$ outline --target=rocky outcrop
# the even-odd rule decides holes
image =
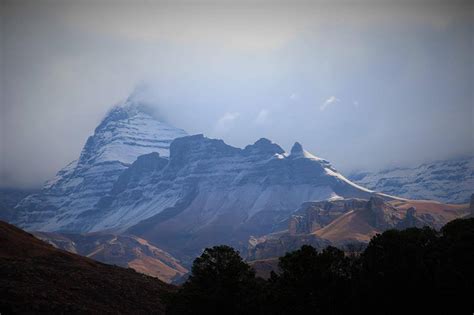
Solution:
[[[309,234],[291,235],[287,233],[283,233],[280,235],[270,235],[251,241],[248,249],[247,260],[258,260],[271,258],[284,256],[288,252],[299,249],[303,245],[310,245],[318,249],[322,249],[330,245],[329,241],[320,238],[314,235]]]
[[[293,235],[300,234],[308,234],[313,232],[316,230],[325,226],[341,215],[349,211],[364,208],[367,204],[367,200],[353,199],[340,199],[342,200],[337,200],[314,202],[305,202],[291,217],[288,224],[289,233]]]
[[[411,207],[406,210],[406,214],[405,216],[396,226],[397,229],[401,230],[414,227],[419,228],[420,228],[431,225],[425,220],[423,220],[423,217],[419,217],[416,213],[416,211],[415,207]]]
[[[299,215],[292,215],[292,216],[289,222],[288,231],[290,235],[294,235],[302,233],[302,231],[306,231],[307,230],[306,227],[307,224],[304,217]]]
[[[386,203],[383,199],[376,197],[371,197],[366,206],[370,214],[369,224],[375,228],[381,231],[396,227],[398,223],[402,220],[403,216],[396,208]]]
[[[286,230],[256,238],[251,239],[249,243],[248,260],[256,260],[265,259],[282,256],[287,252],[297,249],[303,245],[311,245],[317,249],[321,249],[329,245],[334,245],[345,248],[355,244],[360,245],[360,240],[352,237],[349,231],[353,223],[360,224],[357,220],[350,220],[342,225],[348,229],[347,234],[347,238],[327,239],[318,235],[318,231],[329,228],[334,221],[349,215],[357,214],[361,218],[367,222],[363,223],[372,228],[364,231],[373,235],[378,231],[395,227],[400,221],[401,214],[396,209],[385,202],[382,198],[373,197],[369,200],[355,199],[347,199],[305,203],[292,215],[288,221],[288,229]],[[327,235],[332,232],[328,232],[322,235]]]

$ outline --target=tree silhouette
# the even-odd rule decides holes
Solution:
[[[412,228],[400,231],[390,230],[372,238],[367,247],[360,255],[348,254],[341,250],[330,246],[319,252],[314,248],[306,245],[280,258],[278,272],[272,272],[268,281],[256,278],[253,270],[241,258],[238,252],[228,246],[218,246],[206,249],[194,262],[190,279],[171,297],[167,312],[171,314],[313,314],[347,314],[351,313],[380,314],[424,313],[429,314],[472,314],[474,307],[472,296],[474,289],[474,219],[453,220],[439,231],[429,228]]]
[[[210,248],[206,248],[201,256],[195,259],[192,268],[192,273],[189,278],[179,290],[177,298],[174,301],[168,311],[169,313],[188,314],[233,314],[256,313],[259,305],[258,301],[258,283],[253,269],[243,261],[238,252],[231,247],[223,245]]]
[[[279,264],[280,274],[273,273],[270,280],[272,295],[269,305],[272,313],[283,314],[287,314],[294,312],[343,313],[347,310],[348,301],[350,290],[350,279],[351,259],[345,256],[344,252],[334,247],[328,247],[320,253],[312,246],[304,245],[298,250],[287,254],[281,258]]]

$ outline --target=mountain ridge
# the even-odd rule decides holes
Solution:
[[[242,148],[233,147],[220,139],[207,138],[202,134],[188,135],[182,130],[158,121],[145,105],[130,97],[126,102],[111,109],[87,141],[78,160],[61,169],[55,178],[47,183],[39,194],[28,196],[16,206],[17,214],[14,223],[26,229],[45,232],[130,234],[147,241],[187,263],[208,246],[223,242],[245,251],[249,238],[257,238],[281,231],[288,219],[303,203],[327,200],[335,202],[339,200],[380,198],[386,201],[408,202],[387,190],[372,190],[343,176],[331,163],[310,153],[297,141],[288,153],[270,139],[262,138]]]
[[[93,232],[130,233],[148,240],[177,257],[191,257],[213,242],[229,242],[241,247],[251,235],[264,235],[274,230],[283,219],[303,202],[351,197],[368,198],[376,193],[355,184],[340,174],[329,162],[306,151],[300,143],[295,143],[288,154],[277,144],[263,137],[243,148],[232,147],[219,139],[210,139],[201,134],[187,136],[179,129],[163,124],[142,110],[142,104],[126,103],[112,109],[101,122],[87,141],[78,160],[58,172],[58,176],[46,184],[41,193],[27,197],[16,206],[18,214],[14,223],[29,230],[48,232],[77,233]],[[217,235],[218,239],[213,239],[212,235]]]

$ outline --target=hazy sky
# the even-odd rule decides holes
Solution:
[[[149,100],[155,103],[163,119],[188,131],[224,139],[229,144],[242,147],[265,136],[289,150],[294,141],[300,141],[307,150],[331,161],[336,168],[347,174],[355,170],[375,170],[387,167],[415,165],[421,162],[474,154],[474,48],[474,1],[430,1],[368,1],[279,2],[222,1],[218,4],[193,2],[123,1],[1,1],[1,42],[0,185],[5,186],[37,186],[78,155],[87,138],[110,107],[128,96],[137,84],[144,82],[154,90]]]

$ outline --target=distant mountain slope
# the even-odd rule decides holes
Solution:
[[[132,270],[103,264],[81,256],[57,249],[52,246],[13,226],[0,221],[0,310],[1,314],[26,313],[99,313],[107,314],[130,313],[152,313],[163,314],[165,309],[161,297],[175,288],[157,279],[140,274]]]
[[[78,159],[59,171],[55,178],[48,181],[40,192],[24,199],[17,206],[16,216],[11,222],[30,230],[87,230],[87,226],[79,225],[86,223],[77,218],[93,209],[100,198],[112,188],[119,175],[133,163],[138,156],[156,151],[162,156],[169,156],[169,144],[173,139],[188,135],[182,130],[171,126],[156,119],[148,107],[130,98],[124,103],[113,108],[96,128],[93,136],[89,137]]]
[[[434,200],[446,203],[465,203],[469,202],[470,195],[474,192],[474,155],[473,157],[454,159],[423,164],[417,167],[411,168],[398,168],[372,173],[361,173],[350,176],[350,179],[359,184],[372,190],[411,199]]]
[[[58,248],[82,255],[104,263],[131,268],[138,272],[146,274],[150,276],[156,277],[165,282],[170,283],[179,278],[188,272],[177,260],[168,253],[152,245],[145,240],[131,235],[118,235],[97,233],[85,234],[65,234],[41,232],[35,232],[34,235]]]

